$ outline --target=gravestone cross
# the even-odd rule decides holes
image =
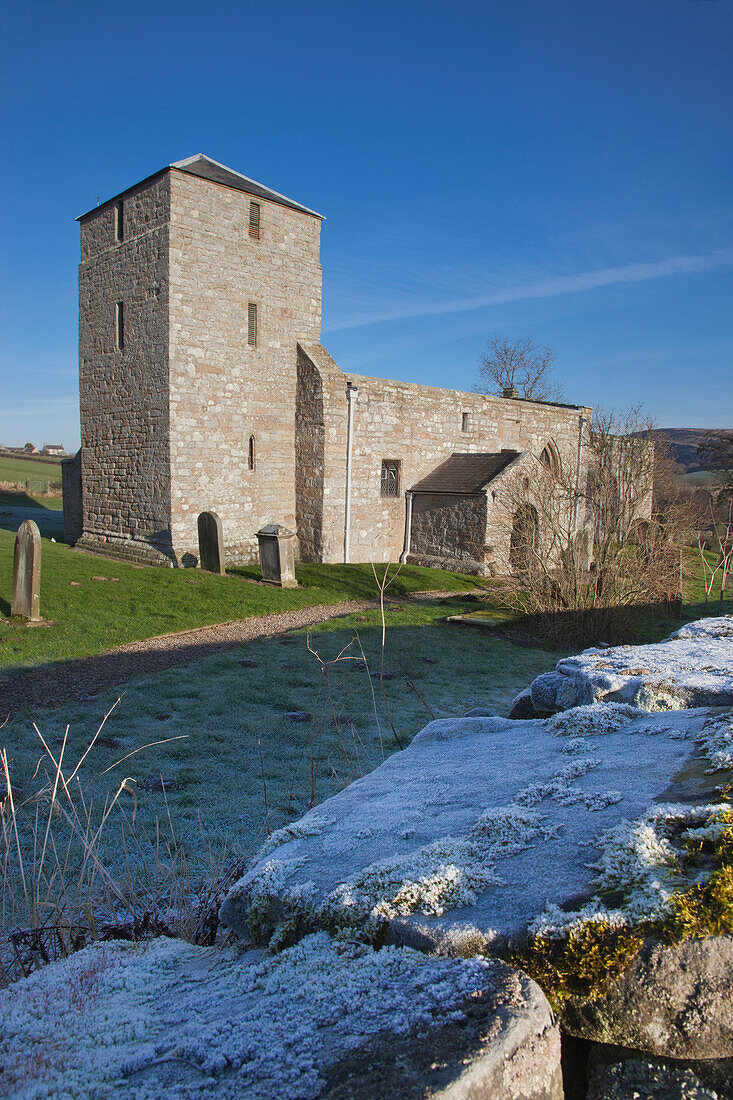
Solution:
[[[21,617],[31,621],[37,621],[41,618],[39,608],[41,556],[41,539],[39,529],[34,521],[26,520],[20,525],[16,537],[14,551],[11,615]]]
[[[225,574],[223,530],[221,521],[218,515],[212,512],[201,512],[198,517],[199,562],[202,569],[219,574]]]

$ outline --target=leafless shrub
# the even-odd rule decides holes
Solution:
[[[584,442],[584,477],[579,477],[577,467],[564,468],[560,460],[550,466],[537,461],[525,467],[525,474],[511,484],[503,507],[510,527],[510,561],[513,576],[506,586],[505,599],[526,617],[526,628],[545,641],[561,647],[625,640],[632,634],[640,608],[678,607],[682,585],[680,541],[682,514],[671,501],[660,510],[653,503],[655,464],[653,445],[647,437],[648,425],[635,408],[621,414],[599,412]]]
[[[726,517],[719,520],[714,500],[711,494],[709,501],[709,518],[712,537],[708,537],[701,531],[698,537],[698,547],[703,575],[705,595],[704,609],[706,610],[717,578],[719,581],[719,591],[718,612],[722,615],[724,595],[733,566],[733,500],[728,500]]]

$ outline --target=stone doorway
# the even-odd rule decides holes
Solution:
[[[527,572],[539,548],[540,543],[539,520],[537,510],[532,504],[524,503],[516,511],[514,515],[510,543],[510,564],[514,574],[522,574]]]

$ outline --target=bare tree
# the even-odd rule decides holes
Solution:
[[[580,479],[573,464],[551,469],[538,460],[524,465],[522,475],[507,485],[501,504],[511,541],[510,560],[513,577],[506,582],[506,592],[511,604],[528,617],[532,633],[561,646],[626,640],[634,634],[640,610],[656,607],[678,607],[681,593],[681,534],[688,529],[688,519],[677,499],[664,501],[662,512],[653,504],[655,462],[654,446],[637,408],[621,414],[598,413],[584,441],[585,473]]]
[[[488,340],[487,349],[480,361],[478,382],[475,387],[477,392],[503,395],[505,390],[517,389],[519,397],[537,401],[556,401],[562,398],[562,388],[554,377],[555,352],[548,347],[538,346],[528,337],[519,337],[513,340],[495,333]]]

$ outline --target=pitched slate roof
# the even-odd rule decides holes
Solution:
[[[77,220],[81,220],[108,203],[119,199],[142,184],[148,183],[171,169],[176,169],[273,202],[312,216],[322,219],[322,215],[267,187],[217,162],[202,153],[170,164],[81,215]]]
[[[411,492],[473,494],[478,493],[513,461],[518,457],[519,452],[512,450],[503,450],[499,452],[485,453],[454,453],[440,465],[411,488]]]
[[[217,162],[201,153],[168,166],[244,192],[254,196],[258,196],[310,215],[321,218],[320,214],[269,188]]]

